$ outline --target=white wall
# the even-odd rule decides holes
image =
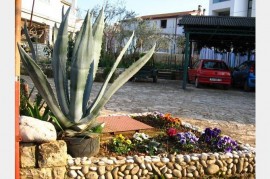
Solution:
[[[61,23],[62,9],[63,3],[61,3],[61,0],[35,0],[35,4],[34,5],[32,21],[44,24],[43,23],[49,26],[49,41],[51,44],[52,40],[52,29],[55,23],[57,23],[59,28],[60,21]],[[32,8],[33,0],[22,0],[22,11],[21,16],[23,19],[27,19],[30,20]],[[73,9],[69,16],[69,31],[73,31],[74,29],[76,18],[76,13]],[[64,5],[64,13],[68,9],[68,5]]]
[[[219,13],[217,12],[230,11],[230,16],[238,16],[247,17],[248,7],[248,0],[231,0],[218,3],[213,3],[213,0],[209,0],[209,15],[216,15]],[[252,17],[255,17],[256,12],[255,5],[256,4],[256,0],[253,0],[252,3]]]
[[[251,15],[252,17],[256,17],[256,0],[253,0],[252,5],[252,11]]]
[[[233,1],[232,0],[228,1],[226,1],[218,3],[213,3],[213,0],[208,0],[210,1],[209,4],[209,15],[217,15],[217,11],[218,12],[228,11],[233,5]]]
[[[234,5],[232,10],[230,14],[230,16],[238,16],[247,17],[248,7],[248,0],[233,0],[234,4],[233,2]]]

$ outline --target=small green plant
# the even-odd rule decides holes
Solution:
[[[133,139],[134,147],[137,151],[142,152],[148,153],[150,155],[154,155],[160,150],[162,146],[161,143],[160,143],[155,140],[150,138],[150,136],[144,133],[139,133],[137,132],[133,135]]]
[[[133,144],[132,144],[131,140],[130,140],[126,138],[121,134],[118,135],[112,139],[112,141],[109,146],[110,146],[110,147],[112,151],[117,153],[118,154],[126,154],[133,148]]]
[[[154,53],[155,45],[142,57],[128,68],[107,88],[109,82],[111,78],[122,58],[132,41],[134,34],[134,32],[124,47],[115,61],[99,93],[91,103],[90,98],[91,91],[98,67],[100,56],[102,41],[104,26],[104,13],[102,9],[92,26],[92,14],[88,11],[81,28],[76,38],[72,53],[70,73],[70,83],[68,83],[67,70],[68,38],[68,16],[70,9],[68,9],[65,15],[63,14],[61,23],[59,29],[55,28],[54,34],[58,34],[54,44],[52,62],[54,80],[56,92],[56,96],[46,76],[36,62],[36,55],[25,24],[24,31],[32,53],[32,57],[29,56],[22,47],[18,44],[19,51],[21,58],[23,64],[37,89],[65,131],[61,136],[80,136],[91,135],[92,129],[96,124],[95,120],[99,115],[100,111],[105,105],[114,93],[136,73],[144,66]]]
[[[61,126],[49,108],[46,104],[42,97],[39,93],[36,94],[33,101],[31,101],[31,98],[33,94],[35,87],[32,88],[29,94],[28,93],[26,88],[25,90],[25,85],[26,85],[25,81],[22,79],[21,78],[20,99],[20,115],[23,115],[32,117],[40,120],[52,122],[56,128],[56,130],[63,130]]]

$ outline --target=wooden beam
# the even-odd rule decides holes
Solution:
[[[19,157],[20,159],[19,146],[20,139],[19,122],[19,117],[20,89],[20,57],[17,45],[17,43],[20,43],[21,39],[21,0],[15,0],[15,178],[18,179],[20,178],[20,162]]]

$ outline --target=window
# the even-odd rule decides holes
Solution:
[[[230,16],[230,11],[225,11],[223,12],[218,12],[218,16]]]
[[[208,69],[223,70],[228,70],[228,68],[226,64],[222,61],[219,62],[207,61],[203,63],[202,68],[204,69]]]
[[[160,27],[162,28],[166,28],[167,24],[167,20],[161,20],[161,26]]]
[[[218,3],[226,1],[230,1],[228,0],[213,0],[213,3]]]
[[[247,69],[248,68],[248,64],[246,63],[244,63],[239,66],[239,70],[242,70],[240,71]]]

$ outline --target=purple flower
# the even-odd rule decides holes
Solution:
[[[235,141],[229,137],[227,136],[223,136],[225,137],[220,137],[220,138],[217,143],[217,148],[222,151],[227,152],[231,152],[231,151],[236,149],[238,145],[236,141]]]
[[[186,132],[182,133],[178,133],[177,136],[179,140],[179,141],[182,145],[189,144],[196,144],[198,140],[198,139],[193,133],[189,132]]]

